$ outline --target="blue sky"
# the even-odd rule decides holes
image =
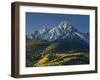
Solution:
[[[70,21],[74,27],[78,29],[79,31],[84,33],[85,32],[89,32],[89,15],[79,15],[65,14],[58,14],[44,13],[40,13],[26,12],[26,32],[28,35],[32,33],[33,31],[45,28],[49,28],[54,27],[54,25],[58,24],[59,22],[63,21],[67,20],[65,21]]]

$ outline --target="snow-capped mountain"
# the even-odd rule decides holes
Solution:
[[[31,34],[32,38],[44,40],[51,41],[57,41],[64,40],[65,39],[71,41],[69,40],[74,40],[79,39],[85,41],[87,44],[89,41],[89,35],[87,39],[87,35],[78,31],[75,27],[73,27],[72,23],[67,21],[61,21],[60,23],[52,28],[48,29],[49,28],[43,28],[45,29],[35,31]]]

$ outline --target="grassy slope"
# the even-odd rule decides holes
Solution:
[[[33,60],[27,59],[27,66],[33,67],[32,66],[38,67],[45,66],[50,66],[65,65],[71,65],[84,64],[88,64],[89,62],[89,57],[87,53],[81,52],[75,52],[74,50],[68,51],[72,53],[68,53],[66,49],[67,54],[63,53],[56,52],[54,51],[55,49],[58,45],[58,43],[50,43],[49,41],[49,43],[45,41],[35,40],[27,40],[26,47],[27,45],[27,51],[29,51],[32,53],[28,53],[31,55],[32,59]],[[33,48],[37,48],[35,49],[33,51]],[[43,54],[40,54],[41,53]]]
[[[47,66],[51,66],[64,65],[69,65],[82,64],[89,63],[88,60],[88,55],[87,55],[83,53],[73,53],[69,54],[46,54],[40,58],[36,64],[34,64],[32,65],[37,67],[38,65],[38,67]]]

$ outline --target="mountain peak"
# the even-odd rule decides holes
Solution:
[[[49,31],[49,29],[45,28],[42,29],[38,31],[41,33],[45,33]]]
[[[71,23],[66,21],[61,21],[58,26],[59,28],[63,27],[65,29],[70,26],[71,26]]]
[[[65,21],[61,21],[58,25],[58,27],[63,29],[65,31],[69,31],[70,32],[75,31],[79,31],[75,28],[74,28],[71,22],[67,21],[63,20]]]

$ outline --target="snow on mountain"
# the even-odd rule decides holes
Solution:
[[[88,43],[88,41],[85,36],[79,33],[75,32],[76,36],[77,35],[82,39]]]
[[[32,33],[32,37],[38,39],[50,41],[60,40],[69,38],[67,39],[72,39],[79,38],[77,39],[81,38],[79,39],[86,41],[84,42],[89,42],[87,38],[84,34],[79,32],[75,27],[73,27],[72,23],[67,21],[61,21],[58,25],[50,29],[45,28],[41,30],[38,30]]]

